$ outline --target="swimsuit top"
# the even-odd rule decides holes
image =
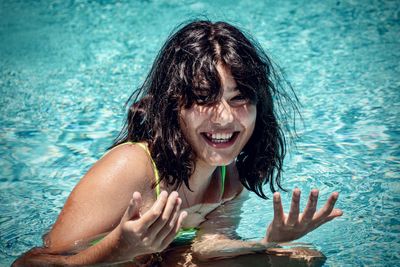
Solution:
[[[141,147],[149,156],[150,157],[153,168],[155,178],[156,182],[156,195],[157,199],[160,194],[160,179],[159,175],[158,170],[149,150],[145,144],[137,142],[126,142],[116,146],[104,154],[103,157],[109,152],[117,147],[127,144],[135,144]],[[177,244],[175,243],[183,244],[193,239],[198,229],[197,227],[193,227],[191,228],[182,228],[178,233],[175,238],[174,243]],[[222,196],[224,192],[225,179],[226,175],[226,166],[221,166],[221,181],[222,185],[221,194]],[[100,238],[94,240],[89,244],[93,245],[99,242],[103,237]]]

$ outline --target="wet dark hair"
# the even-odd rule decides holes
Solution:
[[[284,84],[290,86],[278,73],[275,66],[257,42],[237,28],[225,22],[212,22],[205,20],[189,22],[179,28],[167,40],[157,56],[151,69],[142,86],[137,89],[128,100],[129,108],[127,119],[123,128],[112,147],[128,141],[138,142],[145,141],[149,144],[149,149],[158,169],[161,179],[177,189],[183,183],[189,188],[189,177],[194,173],[195,153],[190,145],[185,139],[180,128],[179,111],[183,108],[190,108],[194,103],[209,104],[218,100],[222,93],[219,75],[216,69],[217,62],[229,68],[241,94],[257,106],[257,115],[255,129],[250,139],[236,159],[236,164],[242,185],[262,198],[266,198],[262,186],[268,183],[272,192],[278,188],[283,189],[280,183],[287,142],[280,121],[287,122],[288,109],[296,110],[297,99],[295,95],[291,96],[283,90]]]

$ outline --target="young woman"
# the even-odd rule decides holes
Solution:
[[[264,250],[272,243],[291,241],[301,237],[326,222],[342,214],[341,210],[333,208],[339,193],[333,193],[323,208],[316,212],[318,191],[312,189],[308,203],[303,213],[299,211],[300,190],[295,189],[289,215],[283,212],[279,193],[274,191],[279,187],[286,142],[279,119],[287,113],[279,109],[280,100],[288,95],[282,90],[280,80],[269,59],[262,49],[235,27],[225,22],[195,21],[182,27],[168,39],[158,55],[150,72],[141,88],[132,95],[133,102],[130,108],[125,126],[112,148],[90,169],[73,190],[51,231],[44,237],[44,247],[33,249],[14,262],[15,266],[42,264],[67,265],[87,265],[99,263],[143,262],[153,260],[184,232],[198,233],[192,248],[195,256],[201,259],[228,257]],[[265,237],[258,242],[247,242],[233,239],[230,235],[213,227],[211,212],[233,200],[239,199],[248,191],[252,191],[262,198],[266,198],[262,186],[268,183],[273,193],[274,219],[267,229]],[[226,215],[224,224],[235,224],[234,220]],[[95,240],[87,246],[78,246],[82,241]]]

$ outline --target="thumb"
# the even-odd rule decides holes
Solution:
[[[125,222],[130,220],[139,218],[140,217],[140,213],[139,213],[141,208],[142,202],[141,194],[138,192],[134,192],[132,197],[129,203],[129,205],[124,214],[121,220],[121,222]]]

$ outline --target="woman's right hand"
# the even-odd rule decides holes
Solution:
[[[130,261],[136,257],[143,255],[147,255],[163,251],[174,239],[181,227],[183,219],[187,216],[187,211],[180,211],[182,201],[178,196],[178,192],[172,192],[170,195],[164,190],[150,209],[143,214],[140,213],[142,202],[141,193],[135,192],[119,224],[112,232],[105,236],[101,242],[82,251],[77,254],[67,256],[57,253],[46,247],[33,249],[29,251],[16,260],[12,266],[85,266],[100,263],[112,263]]]
[[[119,228],[122,245],[126,248],[126,258],[131,259],[137,256],[159,252],[163,251],[174,239],[181,227],[183,219],[187,216],[187,211],[180,211],[182,201],[179,197],[176,191],[172,192],[168,197],[167,191],[162,191],[158,198],[151,208],[143,214],[141,214],[142,199],[140,192],[134,192],[131,201],[118,227]]]

